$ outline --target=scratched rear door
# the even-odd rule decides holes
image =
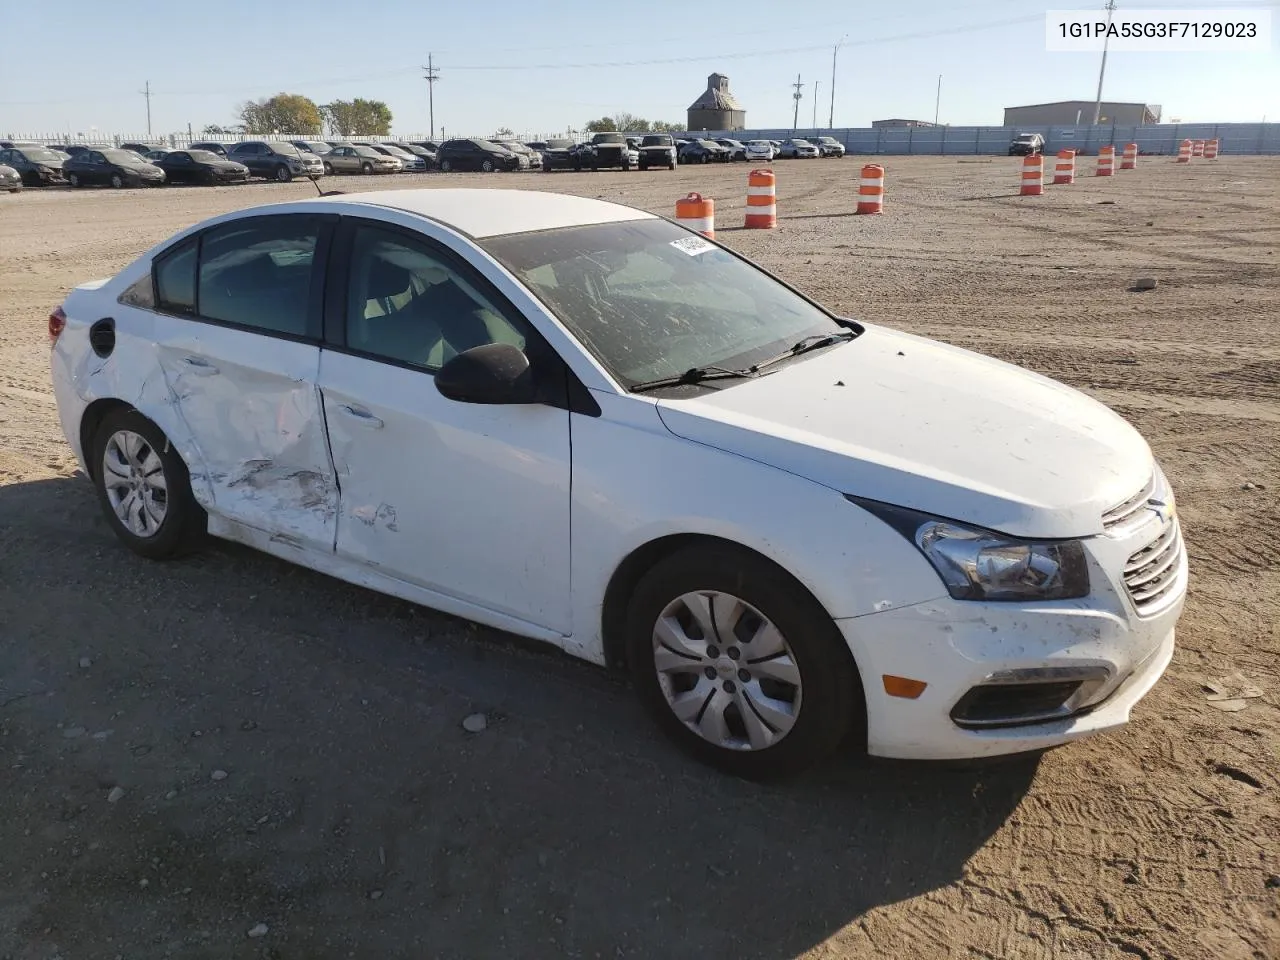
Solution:
[[[317,388],[323,260],[335,218],[309,215],[277,215],[243,218],[215,227],[196,240],[193,303],[183,312],[181,303],[168,304],[167,287],[180,302],[191,268],[176,259],[172,269],[157,260],[157,311],[172,314],[156,325],[156,348],[172,401],[196,453],[190,466],[193,487],[203,487],[211,495],[213,512],[304,548],[330,552],[334,549],[338,497]]]

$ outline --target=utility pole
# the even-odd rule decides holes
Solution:
[[[814,83],[813,106],[813,127],[816,136],[817,126],[816,114],[818,101],[818,88],[821,82],[815,80]]]
[[[937,90],[935,102],[935,118],[934,122],[935,128],[938,124],[940,107],[940,100],[942,81],[942,75],[938,75]]]
[[[145,97],[146,103],[147,125],[147,136],[150,137],[152,132],[151,111],[151,94],[149,86],[149,81],[147,81],[143,91],[138,91]]]
[[[800,74],[797,74],[797,81],[792,85],[795,89],[793,96],[794,105],[793,118],[793,134],[798,129],[798,110],[800,101],[802,98],[802,92],[803,84],[801,80]]]
[[[1103,82],[1105,71],[1109,38],[1109,29],[1116,6],[1115,0],[1108,0],[1106,8],[1108,12],[1108,35],[1104,37],[1104,46],[1101,59],[1093,123],[1096,127],[1100,122],[1103,88]]]
[[[828,126],[829,130],[834,128],[834,104],[836,72],[836,63],[838,51],[840,47],[847,38],[847,34],[834,45],[833,52],[830,104]]]
[[[433,61],[433,55],[429,53],[428,64],[422,68],[424,71],[424,78],[428,84],[429,94],[429,114],[430,132],[429,139],[434,141],[435,137],[433,93],[434,83],[440,79],[439,72],[434,68]]]

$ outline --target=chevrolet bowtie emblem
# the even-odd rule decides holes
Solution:
[[[1168,502],[1158,499],[1148,499],[1147,505],[1158,517],[1163,523],[1167,523],[1171,521],[1176,514],[1176,507],[1172,501]]]

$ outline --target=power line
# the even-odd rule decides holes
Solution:
[[[793,133],[796,132],[798,125],[798,110],[800,101],[802,97],[803,82],[801,80],[800,74],[797,74],[797,80],[792,85],[795,89],[793,96],[794,105],[793,128]]]
[[[1104,45],[1102,53],[1093,121],[1093,125],[1099,125],[1101,114],[1103,85],[1109,40],[1110,28],[1116,5],[1115,0],[1108,0],[1106,7],[1108,14],[1108,31],[1104,38]]]

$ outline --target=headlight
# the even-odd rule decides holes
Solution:
[[[935,569],[953,598],[962,600],[1021,601],[1074,599],[1086,596],[1089,591],[1088,567],[1083,546],[1078,540],[1050,541],[1025,540],[890,505],[851,496],[847,497],[894,528],[916,546]]]

